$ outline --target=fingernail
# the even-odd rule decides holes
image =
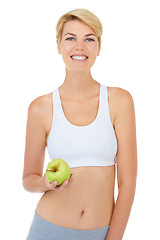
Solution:
[[[68,184],[68,181],[66,181],[65,184]]]

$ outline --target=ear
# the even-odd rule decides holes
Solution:
[[[100,52],[100,48],[99,48],[97,56],[99,56]]]
[[[58,42],[58,38],[56,41],[57,45],[58,53],[61,54],[60,45]]]

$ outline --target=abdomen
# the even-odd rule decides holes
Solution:
[[[38,215],[48,221],[61,226],[74,229],[94,229],[109,226],[114,206],[114,193],[115,171],[115,165],[106,167],[86,167],[72,168],[71,171],[74,175],[74,180],[70,186],[61,192],[55,191],[49,191],[44,194],[38,203],[36,211]]]

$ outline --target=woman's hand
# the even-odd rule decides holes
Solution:
[[[66,180],[59,186],[57,186],[58,182],[59,181],[54,181],[51,183],[49,182],[46,176],[46,172],[43,177],[43,181],[44,183],[45,189],[48,189],[45,191],[54,190],[59,191],[63,191],[64,189],[69,187],[73,181],[74,180],[74,176],[72,173],[69,181],[67,180]]]

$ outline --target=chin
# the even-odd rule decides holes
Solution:
[[[92,66],[94,65],[92,63],[92,65],[85,67],[87,66],[80,66],[74,67],[76,66],[72,67],[74,66],[66,66],[66,68],[69,72],[78,73],[76,74],[82,73],[86,73],[90,71]]]

